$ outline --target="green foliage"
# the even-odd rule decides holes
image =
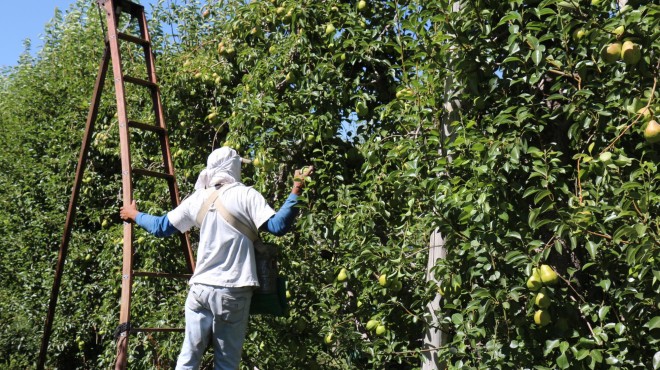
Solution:
[[[439,325],[450,337],[437,353],[449,368],[659,368],[660,306],[658,146],[645,142],[642,131],[650,118],[637,113],[648,106],[657,120],[660,8],[651,2],[631,1],[622,9],[613,1],[473,1],[454,4],[440,1],[370,1],[359,11],[356,1],[258,1],[160,3],[153,8],[150,30],[156,48],[159,79],[181,194],[188,194],[212,147],[229,144],[259,164],[244,167],[244,182],[260,190],[276,208],[288,193],[294,169],[311,164],[317,169],[303,200],[303,210],[293,233],[273,240],[282,246],[281,270],[287,275],[292,308],[287,318],[252,317],[244,349],[243,368],[387,369],[420,367],[428,304],[440,291]],[[34,366],[91,91],[103,45],[97,9],[81,0],[47,25],[44,49],[34,58],[24,55],[18,65],[3,72],[0,88],[0,135],[6,145],[0,158],[1,224],[6,247],[2,251],[0,302],[0,363],[11,369]],[[120,186],[117,124],[112,83],[106,84],[77,214],[49,352],[49,365],[70,368],[109,368],[115,357],[113,331],[118,323],[122,233],[118,214]],[[139,326],[181,326],[186,285],[182,283],[136,280],[132,315]],[[130,368],[171,368],[182,340],[177,334],[131,335]],[[136,269],[174,272],[186,270],[174,240],[158,240],[137,229]],[[550,323],[541,327],[534,323],[536,293],[525,287],[532,270],[546,264],[559,274],[559,285],[548,286]],[[162,182],[136,179],[135,194],[141,210],[160,215],[170,207],[166,187]],[[601,52],[607,44],[630,39],[641,47],[641,60],[635,64],[603,61]],[[160,155],[149,134],[132,136],[136,167],[158,168]],[[446,240],[447,256],[431,269],[437,281],[426,282],[429,234],[437,229]],[[128,91],[131,117],[148,122],[152,117],[149,97],[138,91]],[[123,49],[128,74],[141,75],[139,50]],[[345,281],[335,279],[342,268],[347,272]]]

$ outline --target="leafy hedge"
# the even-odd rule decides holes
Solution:
[[[161,2],[152,8],[149,26],[157,52],[158,72],[181,194],[188,194],[211,149],[225,143],[257,161],[244,169],[245,182],[259,189],[276,208],[287,194],[292,170],[311,163],[318,169],[294,233],[274,241],[282,246],[282,270],[287,274],[291,308],[288,318],[253,317],[244,349],[243,368],[420,368],[427,303],[442,292],[439,326],[449,334],[449,342],[436,350],[448,368],[660,368],[660,307],[658,147],[644,140],[643,130],[658,113],[659,29],[660,8],[652,2],[630,1],[624,7],[613,1],[470,1],[453,4],[439,1],[263,1]],[[0,135],[6,145],[0,158],[1,222],[5,241],[2,256],[0,363],[9,368],[34,367],[85,119],[104,39],[95,6],[81,0],[47,24],[44,48],[35,57],[24,54],[16,67],[3,70],[0,92]],[[121,255],[120,188],[117,127],[112,83],[106,84],[65,271],[49,354],[49,367],[109,368],[114,360],[113,332],[118,323]],[[182,324],[185,283],[136,280],[132,316],[137,325],[177,326]],[[182,340],[175,334],[132,335],[130,368],[170,368]],[[139,268],[172,272],[185,270],[174,240],[158,240],[137,230],[136,258]],[[536,291],[528,289],[527,280],[540,265],[550,265],[559,276],[559,284],[543,288],[550,300],[548,325],[534,323]],[[135,197],[144,211],[161,214],[169,208],[165,184],[136,178]],[[158,168],[158,151],[148,133],[132,137],[136,167]],[[447,256],[431,270],[440,283],[426,281],[429,236],[435,229],[446,238]],[[628,40],[639,45],[640,61],[605,61],[607,45]],[[149,99],[143,92],[130,91],[131,115],[149,121]],[[125,48],[125,68],[139,76],[139,52]]]

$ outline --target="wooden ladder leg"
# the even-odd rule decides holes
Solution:
[[[110,0],[103,3],[107,15],[108,43],[110,47],[115,90],[119,131],[122,184],[122,201],[124,207],[130,205],[133,199],[132,172],[130,150],[130,138],[129,134],[123,70],[117,29],[121,10],[117,10],[117,5],[114,0]],[[117,353],[117,358],[114,369],[125,369],[127,365],[127,353],[130,330],[130,312],[133,277],[132,271],[133,261],[133,227],[131,223],[125,222],[123,226],[123,262],[121,280],[121,295],[120,324],[118,328]],[[123,5],[122,1],[118,2]]]
[[[106,46],[99,68],[90,107],[88,113],[85,131],[83,138],[71,195],[66,218],[63,235],[60,246],[53,285],[50,296],[48,312],[46,317],[37,366],[37,369],[42,370],[45,365],[46,358],[59,292],[65,261],[67,254],[78,200],[84,171],[86,165],[95,122],[98,114],[103,87],[107,73],[110,56],[109,48]]]

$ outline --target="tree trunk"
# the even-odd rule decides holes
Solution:
[[[438,292],[433,300],[427,306],[427,310],[429,321],[427,324],[427,331],[424,340],[423,357],[422,370],[434,370],[445,367],[437,357],[437,348],[447,343],[448,338],[446,333],[442,332],[439,328],[439,320],[435,313],[440,309],[441,296]],[[445,241],[441,234],[436,230],[431,234],[430,241],[426,280],[437,282],[431,271],[436,263],[437,259],[446,257]]]

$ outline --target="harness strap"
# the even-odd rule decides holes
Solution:
[[[228,211],[225,207],[220,196],[221,191],[229,184],[227,184],[216,190],[207,198],[197,214],[196,219],[197,222],[200,226],[209,210],[212,204],[218,210],[227,223],[249,238],[253,242],[259,238],[257,232],[251,227],[247,225]]]

